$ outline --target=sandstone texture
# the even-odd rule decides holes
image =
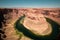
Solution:
[[[48,30],[50,30],[51,33],[51,28],[48,27],[49,23],[46,22],[46,19],[44,17],[46,17],[49,18],[55,21],[60,25],[60,8],[0,8],[0,21],[1,23],[0,24],[1,24],[1,29],[0,30],[2,30],[6,36],[5,38],[1,36],[2,39],[4,39],[4,40],[18,40],[19,39],[20,40],[19,38],[19,35],[16,35],[16,32],[14,28],[14,24],[22,16],[25,15],[27,17],[25,18],[26,19],[23,24],[24,24],[24,26],[26,26],[26,28],[30,29],[31,28],[33,30],[33,29],[38,32],[37,33],[39,33],[43,35],[45,33],[47,34]],[[32,40],[31,39],[25,36],[22,36],[21,40]],[[3,33],[0,33],[2,35]],[[40,31],[39,29],[41,29]],[[30,25],[32,25],[30,26]],[[27,27],[27,26],[29,26]],[[29,27],[31,27],[29,28]],[[39,27],[41,27],[39,28]]]

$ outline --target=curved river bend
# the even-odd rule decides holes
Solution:
[[[32,38],[30,39],[39,40],[55,40],[55,39],[59,33],[60,31],[59,29],[60,25],[59,25],[55,22],[52,20],[48,18],[46,18],[47,22],[51,24],[52,26],[52,33],[50,35],[42,36],[38,35],[38,36],[34,34],[29,30],[25,28],[23,24],[20,24],[20,20],[24,17],[20,17],[16,22],[15,25],[15,29],[16,29],[20,32],[21,32],[26,36]]]

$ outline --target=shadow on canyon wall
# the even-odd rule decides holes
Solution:
[[[5,33],[3,29],[6,25],[5,24],[7,19],[5,19],[4,15],[9,14],[7,13],[12,12],[12,9],[0,9],[0,32],[1,38],[0,39],[3,40],[5,39],[3,38],[7,38],[6,37]],[[3,27],[3,25],[4,25],[4,26]]]

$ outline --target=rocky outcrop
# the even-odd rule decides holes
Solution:
[[[34,20],[35,18],[34,18],[35,16],[33,17],[33,15],[32,14],[36,14],[36,15],[42,14],[45,15],[45,17],[48,17],[54,20],[60,24],[60,8],[19,8],[18,10],[17,8],[0,8],[0,26],[2,27],[0,29],[1,32],[0,35],[1,35],[1,39],[11,40],[12,38],[13,40],[17,40],[19,37],[17,35],[15,36],[15,29],[14,29],[14,24],[20,18],[20,16],[22,16],[24,13],[26,16]],[[41,16],[41,15],[40,16]],[[33,17],[33,18],[32,17]],[[16,39],[15,39],[16,38]]]

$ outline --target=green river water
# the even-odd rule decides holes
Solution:
[[[23,24],[20,23],[20,20],[25,17],[21,17],[16,21],[15,25],[15,29],[16,29],[20,32],[21,32],[26,36],[34,40],[55,40],[60,31],[59,27],[60,29],[60,25],[59,25],[54,21],[48,18],[46,18],[47,22],[51,24],[52,26],[51,25],[52,29],[52,33],[49,35],[44,36],[36,35],[29,30],[25,28]]]

